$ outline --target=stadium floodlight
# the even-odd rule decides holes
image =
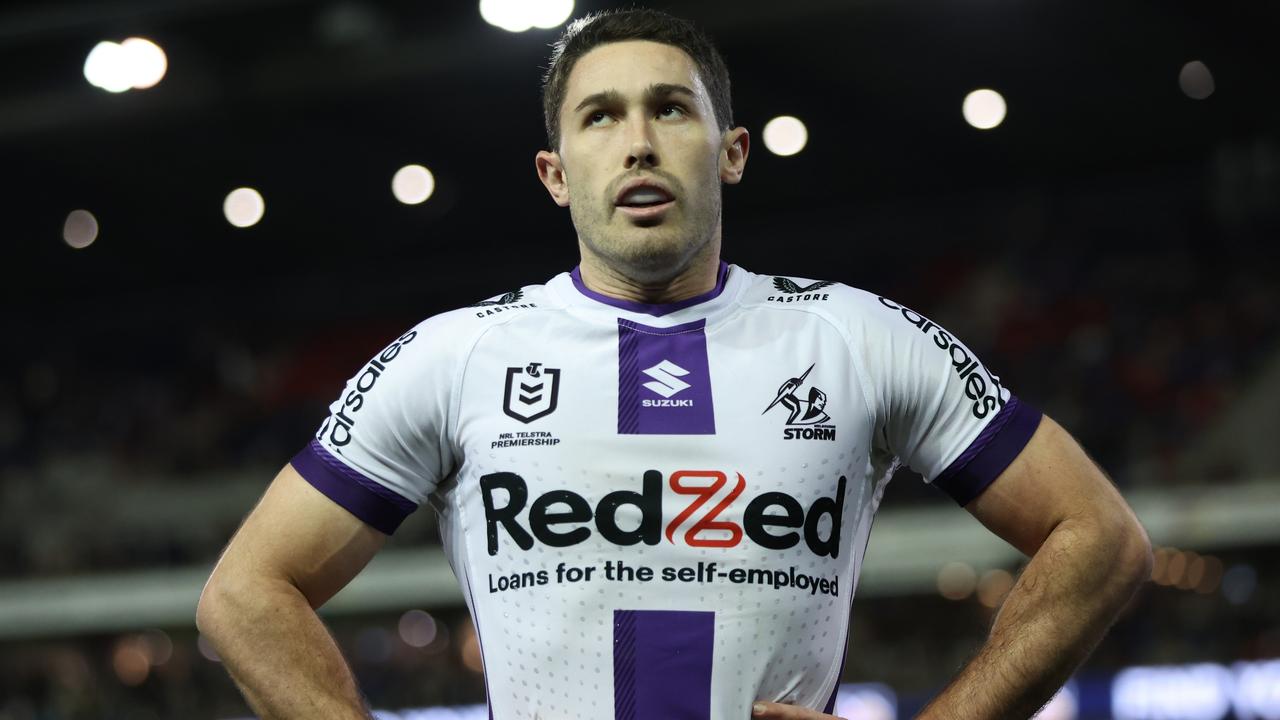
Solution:
[[[133,89],[147,89],[159,83],[167,71],[167,56],[157,44],[148,39],[137,37],[129,37],[120,44]]]
[[[90,84],[112,93],[119,93],[131,89],[133,85],[124,57],[125,52],[120,44],[109,41],[104,41],[97,44],[90,52],[86,59],[83,70],[85,78]]]
[[[530,21],[534,28],[551,29],[560,26],[570,17],[574,8],[573,0],[541,0],[529,3]]]
[[[973,90],[965,97],[962,107],[962,112],[965,119],[972,127],[984,130],[995,128],[1001,124],[1006,117],[1007,105],[1001,94],[991,89],[984,89]]]
[[[1183,92],[1190,98],[1200,100],[1208,98],[1215,91],[1215,84],[1213,76],[1208,67],[1202,61],[1196,60],[1187,63],[1183,66],[1179,74],[1179,85]]]
[[[95,86],[112,93],[119,93],[132,89],[145,89],[157,85],[167,72],[167,56],[157,44],[145,38],[131,37],[120,43],[105,41],[98,43],[90,52],[86,59],[83,70],[86,80]]]
[[[435,188],[435,181],[431,172],[422,165],[413,164],[400,168],[392,178],[392,191],[397,200],[407,205],[420,204],[430,198]]]
[[[490,24],[513,33],[526,31],[534,27],[546,29],[554,28],[564,23],[572,14],[574,5],[572,0],[481,0],[479,4],[480,13],[483,19]]]
[[[780,116],[772,119],[765,125],[762,134],[765,146],[770,152],[780,156],[791,156],[797,154],[806,146],[808,137],[807,129],[803,122],[794,116]]]
[[[254,225],[260,221],[265,211],[265,203],[263,197],[257,190],[247,187],[241,187],[230,192],[225,198],[223,207],[225,216],[229,223],[238,228],[245,228]]]
[[[79,209],[70,212],[64,223],[63,238],[67,245],[73,248],[82,249],[92,244],[97,238],[99,230],[98,222],[94,215],[87,210]]]

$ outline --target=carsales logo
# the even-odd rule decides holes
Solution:
[[[317,434],[317,439],[323,439],[327,432],[329,441],[335,451],[341,453],[341,448],[351,442],[353,429],[358,420],[357,414],[363,406],[367,395],[375,386],[392,361],[400,354],[402,348],[414,340],[417,335],[416,330],[410,330],[398,338],[383,350],[378,356],[371,360],[357,376],[348,382],[347,391],[341,402],[331,405],[331,415],[325,419]]]
[[[715,470],[679,470],[665,479],[658,470],[645,471],[640,491],[624,489],[605,494],[594,506],[583,496],[566,488],[547,491],[529,503],[528,485],[523,478],[512,472],[490,473],[479,478],[487,529],[488,551],[491,556],[498,554],[499,534],[504,533],[523,550],[530,550],[536,541],[551,547],[567,547],[586,541],[595,529],[604,540],[619,546],[658,545],[665,536],[666,542],[702,548],[726,548],[738,546],[745,538],[767,549],[784,550],[803,543],[818,556],[838,557],[846,478],[840,476],[834,497],[817,497],[806,510],[796,498],[784,492],[764,492],[747,501],[740,523],[724,517],[747,491],[747,482],[741,473],[728,474]],[[664,502],[669,492],[683,506],[663,528]],[[635,529],[623,529],[619,521],[620,509],[625,516],[640,515]],[[825,538],[818,529],[823,518],[830,518],[830,529]]]

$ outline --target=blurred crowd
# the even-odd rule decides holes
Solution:
[[[226,720],[251,716],[213,649],[190,628],[185,626],[63,640],[57,639],[0,644],[0,720],[159,720],[163,718]],[[1227,572],[1219,581],[1192,591],[1148,582],[1076,677],[1084,679],[1106,677],[1128,666],[1198,661],[1228,664],[1240,660],[1280,658],[1280,627],[1272,609],[1280,604],[1280,567],[1273,553],[1236,551],[1222,556]],[[327,622],[373,708],[388,710],[483,703],[485,689],[476,635],[464,608],[328,617]],[[912,717],[983,641],[1002,596],[986,594],[981,589],[949,600],[938,594],[888,598],[855,598],[843,681],[886,683],[899,698],[899,718]]]
[[[158,720],[170,718],[222,720],[251,717],[251,712],[234,686],[215,650],[193,629],[184,627],[62,640],[56,639],[0,645],[0,720]],[[455,609],[430,614],[420,610],[394,615],[329,619],[329,623],[372,707],[390,710],[431,705],[465,705],[484,701],[484,685],[474,631],[465,610]]]
[[[145,299],[146,312],[120,310],[73,329],[46,327],[36,347],[3,357],[6,381],[0,383],[0,578],[210,562],[271,476],[309,439],[348,376],[390,339],[425,315],[476,299],[426,296],[389,314],[384,307],[336,321],[266,313],[260,325],[245,326],[208,314],[201,323]],[[1280,361],[1280,289],[1269,266],[1264,234],[1148,224],[1161,213],[1142,212],[1144,237],[1126,239],[1124,225],[1101,232],[1057,223],[1071,211],[1011,213],[1009,237],[1031,237],[997,252],[974,253],[966,243],[937,243],[905,272],[879,274],[873,284],[845,277],[927,314],[965,341],[1021,398],[1037,405],[1069,429],[1119,484],[1249,480],[1229,466],[1216,469],[1215,477],[1180,477],[1174,461],[1209,425],[1229,412],[1263,367]],[[905,498],[938,496],[923,487]],[[1161,472],[1131,473],[1140,462]]]

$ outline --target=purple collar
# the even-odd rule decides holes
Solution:
[[[637,302],[613,298],[591,290],[583,283],[580,272],[580,266],[576,266],[570,273],[573,284],[580,293],[594,300],[617,308],[658,317],[711,300],[719,296],[725,288],[729,267],[723,259],[719,266],[717,281],[713,289],[694,297],[672,303],[654,304]]]

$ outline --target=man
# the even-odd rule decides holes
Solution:
[[[571,24],[557,48],[543,94],[550,149],[536,155],[537,173],[556,203],[571,210],[582,261],[572,273],[427,320],[394,340],[351,379],[313,441],[284,468],[226,549],[201,598],[197,619],[255,710],[270,718],[367,718],[351,673],[314,611],[359,572],[406,514],[427,501],[439,512],[444,546],[478,627],[491,711],[496,718],[830,718],[845,649],[849,608],[873,516],[886,483],[899,462],[906,462],[1032,559],[999,614],[986,644],[923,715],[930,718],[1028,718],[1081,662],[1149,571],[1150,551],[1144,531],[1110,483],[1061,427],[1012,395],[955,337],[901,304],[835,283],[757,275],[721,262],[721,184],[741,181],[750,135],[731,123],[728,72],[708,40],[685,22],[649,10],[591,16]]]

